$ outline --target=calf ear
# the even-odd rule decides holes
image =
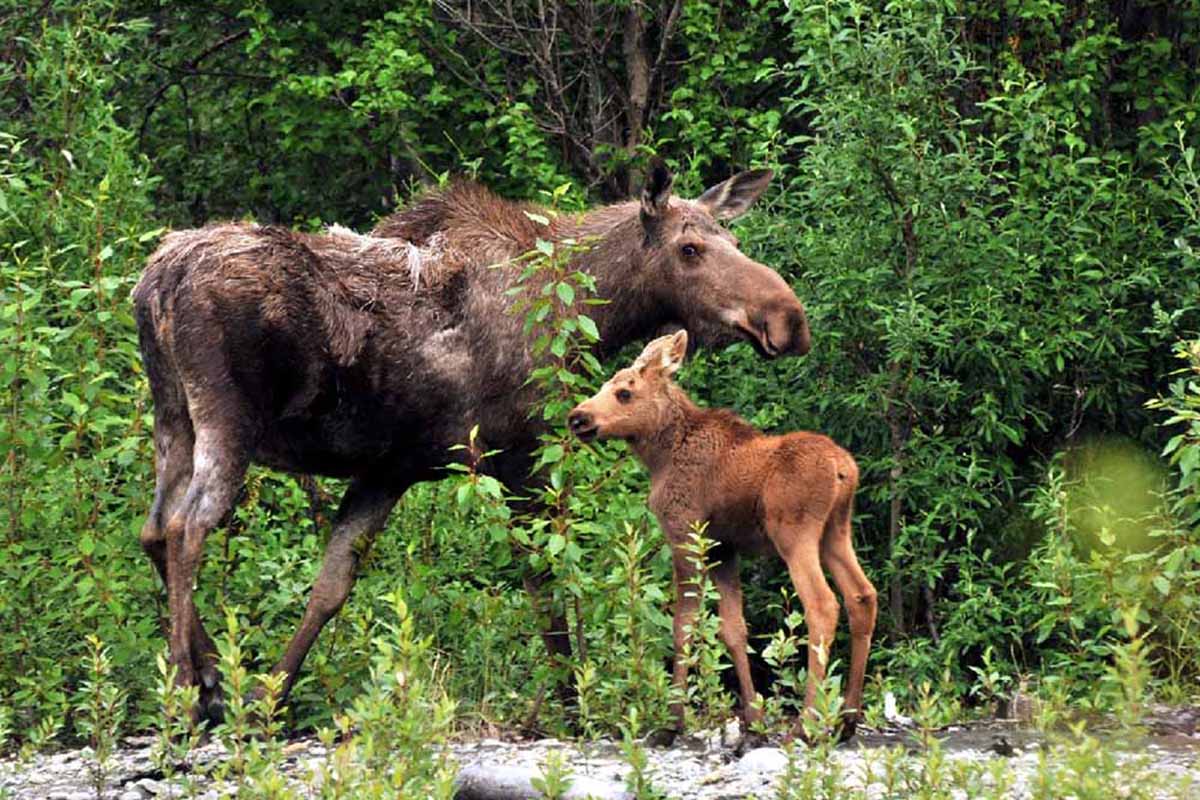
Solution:
[[[673,176],[666,164],[661,158],[655,157],[651,163],[641,195],[641,215],[643,222],[648,224],[660,217],[665,210],[668,202],[673,181]]]
[[[686,330],[681,330],[673,334],[659,337],[649,342],[634,363],[632,367],[642,373],[653,372],[659,372],[669,377],[679,370],[686,356],[688,339]]]
[[[663,349],[661,356],[661,363],[664,373],[669,376],[673,375],[680,369],[687,353],[688,335],[686,330],[682,329],[669,338]]]
[[[660,369],[663,364],[663,355],[675,335],[674,334],[659,337],[649,342],[633,363],[632,368],[642,372],[652,369]]]
[[[696,201],[718,219],[731,219],[741,215],[755,202],[765,189],[773,176],[773,172],[768,169],[758,169],[740,173],[709,188]]]

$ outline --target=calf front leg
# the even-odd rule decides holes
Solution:
[[[729,652],[738,679],[741,702],[741,716],[748,732],[749,725],[762,719],[762,710],[756,703],[756,693],[753,685],[747,653],[748,633],[744,617],[738,558],[737,553],[732,553],[729,558],[713,566],[710,573],[719,595],[720,634]]]
[[[385,525],[388,515],[406,487],[372,487],[359,480],[351,482],[342,500],[325,553],[321,569],[312,589],[302,621],[273,672],[285,675],[281,700],[289,693],[304,659],[324,625],[338,612],[350,594],[360,564],[367,554],[376,534]]]

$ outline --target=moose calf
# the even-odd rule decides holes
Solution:
[[[674,684],[685,689],[687,668],[681,657],[698,605],[697,569],[687,551],[691,525],[707,522],[706,534],[718,544],[713,552],[720,561],[709,572],[719,594],[720,634],[730,653],[739,683],[743,720],[747,724],[760,719],[747,657],[747,632],[743,611],[737,555],[776,553],[784,560],[803,608],[809,636],[806,706],[810,712],[838,621],[839,605],[823,574],[822,565],[829,570],[847,606],[851,636],[851,659],[841,735],[851,737],[860,715],[865,667],[876,618],[876,591],[860,567],[851,542],[851,514],[859,470],[852,456],[825,436],[803,432],[768,437],[728,410],[699,408],[671,379],[687,354],[686,330],[650,342],[632,366],[616,373],[595,396],[573,409],[568,418],[569,429],[582,440],[625,439],[652,474],[649,502],[672,549],[676,598],[674,622]],[[681,701],[671,706],[678,730],[683,729],[684,707]]]

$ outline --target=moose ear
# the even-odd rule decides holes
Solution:
[[[758,169],[740,173],[709,188],[696,201],[718,219],[731,219],[741,215],[755,202],[765,189],[773,176],[773,172],[768,169]]]
[[[673,180],[673,176],[666,164],[661,158],[655,157],[651,163],[641,195],[641,215],[644,223],[660,217],[667,205]]]

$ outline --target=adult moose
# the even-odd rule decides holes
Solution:
[[[180,684],[201,687],[200,714],[220,716],[221,698],[212,642],[197,613],[192,594],[205,538],[230,513],[251,461],[296,473],[349,478],[304,616],[275,670],[288,690],[320,630],[347,600],[361,558],[404,490],[416,482],[438,478],[476,424],[485,447],[502,451],[489,464],[497,478],[519,493],[529,477],[539,427],[527,412],[537,398],[526,380],[534,364],[507,290],[520,272],[509,260],[532,249],[537,239],[592,241],[572,265],[595,276],[598,295],[610,301],[591,310],[607,351],[671,324],[685,326],[709,347],[747,338],[763,357],[806,353],[810,342],[804,308],[781,276],[739,252],[735,239],[716,222],[743,213],[764,190],[772,173],[762,169],[738,174],[689,201],[671,196],[672,176],[661,162],[654,163],[639,202],[622,203],[541,224],[542,208],[506,201],[471,183],[454,184],[381,221],[369,237],[334,227],[322,236],[235,222],[171,233],[153,255],[133,295],[142,353],[155,406],[156,490],[140,541],[167,586],[170,619],[169,650]],[[554,618],[544,638],[553,653],[570,654],[564,621]]]
[[[676,597],[674,625],[674,682],[681,691],[686,688],[687,663],[682,656],[699,603],[696,568],[689,552],[691,525],[702,522],[717,545],[711,575],[719,595],[720,634],[729,649],[739,684],[744,722],[761,719],[750,674],[738,565],[738,554],[775,553],[785,562],[803,607],[809,634],[806,706],[811,712],[838,621],[838,602],[821,569],[828,568],[846,603],[851,637],[850,669],[841,734],[851,737],[860,715],[865,668],[876,619],[876,591],[858,563],[851,539],[851,515],[859,471],[852,456],[823,435],[801,432],[768,437],[728,410],[698,408],[671,379],[687,355],[686,330],[650,342],[632,366],[618,372],[592,397],[569,413],[569,428],[582,439],[625,439],[651,473],[650,503],[672,551]],[[676,702],[672,708],[678,730],[684,726],[684,703]]]

